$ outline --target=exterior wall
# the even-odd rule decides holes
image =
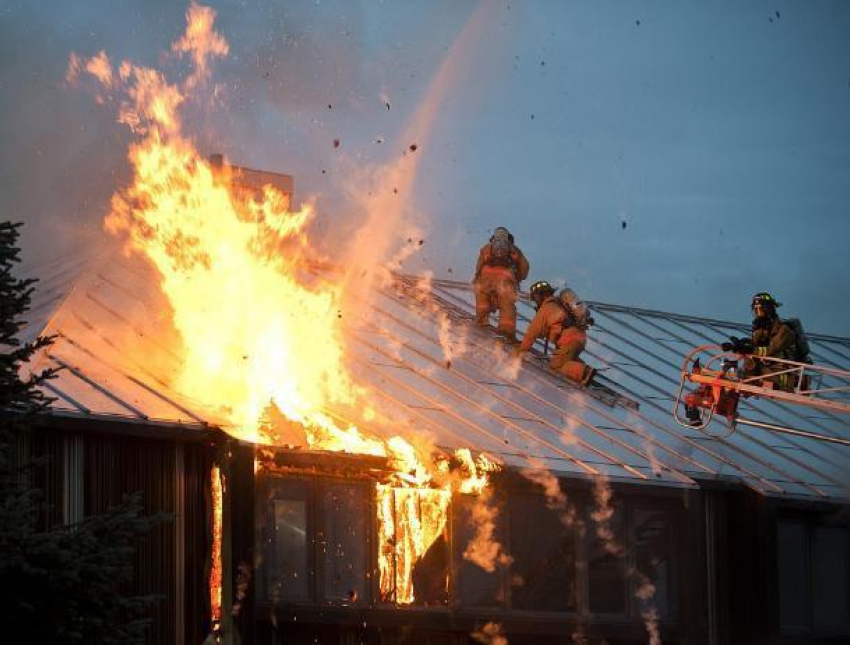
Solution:
[[[713,551],[707,561],[712,614],[711,645],[810,645],[850,643],[850,507],[825,504],[798,502],[766,498],[752,491],[739,489],[726,491],[706,491],[706,519]]]
[[[52,424],[34,429],[25,451],[32,457],[47,457],[43,466],[36,470],[34,484],[43,490],[50,509],[44,523],[66,524],[81,520],[85,516],[104,512],[127,494],[142,491],[144,514],[164,513],[172,516],[169,521],[155,528],[138,546],[136,557],[136,579],[131,592],[161,596],[152,611],[151,643],[201,643],[209,632],[209,593],[207,581],[209,565],[209,473],[214,452],[207,445],[170,440],[160,430],[158,438],[146,438],[120,433],[126,424],[105,428],[101,422],[75,423],[73,430]]]
[[[604,638],[608,644],[650,642],[644,615],[651,607],[636,596],[644,576],[656,585],[654,604],[661,615],[661,636],[664,643],[704,642],[692,639],[683,618],[702,609],[682,606],[697,597],[682,590],[701,585],[701,579],[680,563],[691,558],[693,531],[689,508],[694,493],[654,488],[617,488],[610,523],[616,541],[625,548],[619,556],[607,552],[597,535],[591,514],[596,506],[591,492],[584,483],[561,483],[580,519],[568,527],[547,505],[541,495],[513,477],[500,481],[496,540],[504,545],[515,561],[488,573],[462,558],[471,534],[469,523],[470,499],[454,498],[444,541],[439,538],[412,571],[418,599],[411,605],[396,605],[380,592],[377,553],[392,547],[378,542],[375,483],[367,479],[339,478],[302,472],[283,475],[260,474],[257,485],[256,643],[467,643],[471,633],[491,621],[500,623],[510,643],[581,642],[580,635],[595,643]],[[369,522],[358,521],[367,514]]]

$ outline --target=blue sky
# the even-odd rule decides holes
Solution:
[[[566,280],[585,298],[746,321],[750,294],[768,289],[787,305],[780,312],[800,316],[811,331],[850,336],[850,259],[850,2],[489,2],[476,14],[477,2],[209,2],[219,13],[218,27],[231,44],[231,56],[216,67],[215,80],[225,85],[225,106],[212,113],[190,115],[187,121],[203,152],[222,151],[237,163],[294,174],[298,198],[315,197],[325,230],[345,230],[353,214],[342,189],[351,168],[392,163],[412,141],[403,140],[409,119],[428,97],[428,86],[448,55],[453,81],[437,104],[432,128],[418,145],[419,163],[411,206],[426,229],[423,251],[406,262],[407,270],[468,279],[479,247],[495,225],[509,226],[532,263],[531,279]],[[113,190],[127,178],[126,133],[90,95],[63,85],[69,53],[91,55],[99,51],[155,66],[183,27],[183,3],[142,1],[0,2],[0,200],[1,216],[28,221],[24,253],[33,262],[66,252],[86,253],[99,243],[99,224]],[[481,22],[462,49],[452,46],[471,19]]]

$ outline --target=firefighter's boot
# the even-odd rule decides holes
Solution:
[[[693,405],[686,405],[685,408],[686,416],[691,425],[696,426],[701,425],[702,423],[701,415],[698,407]]]

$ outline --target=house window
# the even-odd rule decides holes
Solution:
[[[625,563],[624,558],[624,544],[623,515],[619,508],[603,525],[591,520],[587,525],[589,540],[587,560],[588,584],[588,602],[590,612],[596,614],[625,614],[627,608]]]
[[[367,603],[371,600],[368,582],[368,552],[371,510],[371,486],[362,482],[338,482],[328,479],[268,477],[266,481],[266,523],[263,542],[265,596],[270,602],[303,603],[318,600],[339,604]]]
[[[575,529],[566,526],[558,513],[548,508],[543,497],[538,495],[520,494],[511,498],[511,543],[510,553],[513,558],[511,570],[511,604],[514,609],[545,611],[575,611],[577,606],[576,593],[576,556]]]
[[[846,633],[850,627],[850,544],[848,542],[849,529],[838,527],[812,527],[811,534],[813,623],[816,633]]]
[[[492,607],[500,605],[503,599],[502,584],[502,568],[496,563],[491,572],[463,557],[464,552],[476,537],[477,529],[473,521],[473,509],[480,500],[477,496],[456,495],[453,499],[453,540],[457,577],[455,581],[455,593],[461,605],[465,607]],[[497,514],[495,518],[496,534],[492,538],[500,544],[505,544],[499,530],[503,520]],[[497,502],[490,500],[491,505]]]
[[[674,541],[672,531],[672,518],[669,512],[660,510],[636,509],[633,514],[632,524],[634,559],[636,571],[633,582],[633,595],[638,601],[640,611],[652,607],[656,609],[660,618],[668,618],[672,612],[671,573]],[[650,583],[655,590],[644,598],[641,589],[645,581]]]
[[[777,529],[777,548],[779,591],[779,618],[781,631],[785,634],[796,634],[805,633],[820,636],[850,635],[850,528],[837,526],[825,526],[796,521],[779,521]]]
[[[269,520],[270,524],[267,528],[269,543],[267,547],[266,586],[268,598],[274,601],[300,601],[309,600],[311,596],[311,528],[310,507],[311,487],[309,482],[297,480],[282,480],[275,482],[269,500]]]
[[[323,527],[317,535],[318,545],[323,555],[324,598],[330,601],[351,604],[367,601],[366,576],[366,562],[369,507],[366,489],[362,486],[332,483],[325,486],[322,501]]]
[[[777,545],[778,558],[780,626],[785,631],[804,631],[807,627],[807,616],[806,599],[808,595],[808,576],[806,558],[802,556],[808,551],[806,526],[802,523],[780,522],[778,526]]]

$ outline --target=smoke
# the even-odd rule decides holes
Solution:
[[[640,431],[638,433],[642,440],[641,445],[644,450],[652,472],[656,475],[660,475],[663,469],[662,465],[657,456],[654,445],[645,439],[651,434],[646,430],[643,422],[633,411],[629,410],[627,414],[630,426]]]
[[[613,496],[613,492],[606,477],[600,476],[594,480],[593,496],[596,505],[590,516],[595,525],[595,531],[606,552],[616,557],[622,557],[624,550],[622,545],[617,539],[611,521],[615,511],[611,501]],[[650,638],[649,645],[661,645],[659,622],[659,613],[652,601],[656,591],[655,585],[640,571],[632,566],[627,570],[627,574],[635,584],[635,597],[641,601],[641,615]]]
[[[389,260],[391,268],[395,268],[424,244],[422,213],[417,213],[413,200],[415,180],[437,116],[448,91],[457,83],[465,69],[462,61],[469,60],[470,49],[481,43],[488,18],[486,2],[481,2],[446,54],[417,109],[399,135],[392,142],[398,152],[396,158],[383,166],[348,175],[354,180],[348,183],[347,192],[365,214],[365,220],[354,236],[355,241],[344,254],[343,261],[348,270],[346,281],[355,280],[360,290],[368,294],[372,292],[370,288],[376,279],[380,280],[385,269],[380,262]]]
[[[474,640],[485,645],[508,645],[508,639],[503,635],[501,623],[489,622],[479,630],[472,633],[471,636]]]
[[[652,602],[656,591],[655,585],[639,571],[633,570],[632,574],[636,581],[637,585],[635,592],[635,597],[642,602],[640,612],[649,636],[649,641],[648,645],[661,645],[659,622],[659,614],[657,609]]]
[[[473,535],[463,554],[464,559],[470,561],[489,573],[495,571],[497,565],[502,566],[509,566],[513,560],[504,550],[502,545],[494,538],[496,527],[496,522],[499,512],[497,507],[491,504],[492,498],[492,491],[488,486],[477,496],[471,512],[471,521],[474,531]]]
[[[502,344],[496,344],[492,349],[490,353],[490,358],[493,362],[492,369],[498,376],[510,382],[516,381],[522,368],[522,359],[508,350]]]
[[[548,508],[558,513],[559,519],[565,527],[570,528],[574,526],[577,519],[576,509],[569,501],[566,494],[562,491],[558,479],[536,458],[528,457],[529,467],[521,470],[521,474],[529,480],[542,488],[547,501]]]
[[[231,614],[235,617],[239,615],[241,611],[243,602],[248,592],[252,576],[252,569],[246,562],[241,562],[237,568],[235,595],[235,599],[233,605]]]
[[[590,516],[595,525],[595,531],[602,544],[605,551],[614,556],[619,557],[623,552],[623,547],[616,538],[615,533],[611,525],[611,520],[614,514],[614,509],[611,503],[613,492],[606,477],[598,476],[594,479],[593,496],[596,505]]]

